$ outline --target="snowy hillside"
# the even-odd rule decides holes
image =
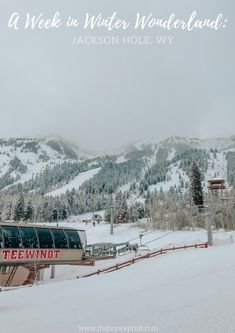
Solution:
[[[161,142],[151,141],[145,141],[130,145],[118,152],[103,156],[91,156],[76,145],[61,139],[47,138],[43,139],[27,138],[0,140],[0,191],[4,194],[17,195],[23,191],[24,193],[55,197],[67,194],[66,200],[72,204],[73,199],[68,197],[68,192],[76,190],[77,199],[76,210],[72,206],[69,212],[75,215],[91,211],[104,210],[110,204],[113,195],[120,191],[126,195],[129,203],[143,203],[148,192],[163,190],[178,194],[187,193],[189,186],[189,179],[192,163],[196,162],[199,167],[202,177],[204,190],[207,191],[207,181],[211,178],[225,178],[227,188],[235,184],[235,137],[225,138],[206,139],[171,137]],[[7,207],[1,209],[7,211]]]
[[[235,326],[234,311],[235,303],[234,299],[235,279],[234,256],[235,244],[202,249],[185,250],[145,260],[117,271],[86,278],[74,279],[72,266],[69,271],[56,269],[57,275],[59,270],[61,278],[64,271],[64,281],[46,281],[41,285],[3,292],[0,296],[0,326],[5,333],[24,333],[29,332],[42,333],[70,333],[91,331],[98,332],[125,331],[129,330],[143,332],[149,329],[153,331],[167,333],[199,333],[211,333],[232,332]],[[120,241],[129,237],[138,236],[139,229],[124,225],[115,231],[114,239]],[[178,233],[170,235],[171,244],[181,241],[189,242],[193,240],[204,236],[200,232]],[[88,237],[93,237],[94,241],[101,241],[107,230],[105,225],[89,228]],[[158,240],[158,246],[168,242]],[[81,267],[73,267],[77,272]]]
[[[61,195],[66,193],[66,191],[70,191],[74,188],[77,189],[86,181],[90,179],[96,174],[100,171],[101,168],[94,168],[96,169],[91,169],[85,172],[79,173],[72,181],[60,188],[54,191],[48,193],[48,195],[53,196]]]
[[[160,142],[153,139],[154,140],[145,140],[132,145],[135,148],[139,150],[145,149],[143,148],[149,146],[154,150],[159,146],[165,148],[174,147],[178,148],[180,145],[187,146],[199,149],[204,149],[208,150],[213,149],[217,149],[220,151],[228,149],[233,148],[235,147],[235,136],[234,136],[227,138],[210,138],[206,139],[192,138],[184,137],[172,136],[163,141]],[[131,149],[131,146],[128,148]]]
[[[161,142],[157,142],[156,140],[143,141],[132,145],[119,153],[119,160],[125,159],[128,156],[140,156],[147,161],[147,169],[166,161],[166,170],[163,176],[164,180],[154,181],[149,187],[150,191],[163,189],[163,191],[169,191],[170,188],[180,188],[183,190],[187,189],[189,181],[189,174],[182,167],[182,161],[190,158],[190,156],[184,153],[196,151],[202,152],[201,157],[198,156],[199,159],[204,159],[205,165],[201,170],[205,180],[203,184],[205,191],[207,188],[207,180],[211,178],[225,178],[227,185],[231,185],[227,172],[229,166],[227,156],[228,153],[234,154],[235,150],[235,136],[228,138],[200,139],[196,138],[171,137]]]
[[[38,138],[14,138],[10,139],[0,139],[0,183],[1,189],[4,189],[15,184],[27,182],[42,172],[48,167],[52,168],[53,167],[62,164],[64,161],[72,163],[76,162],[80,162],[91,157],[89,154],[83,151],[76,145],[69,143],[62,139],[54,138],[36,139]]]

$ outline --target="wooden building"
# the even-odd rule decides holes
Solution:
[[[220,190],[224,190],[226,189],[225,180],[223,179],[217,178],[212,179],[208,180],[208,190],[213,191]]]

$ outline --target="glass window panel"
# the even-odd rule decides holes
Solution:
[[[0,248],[3,248],[3,240],[2,229],[0,226]]]
[[[65,233],[68,239],[69,243],[69,248],[74,249],[80,249],[82,248],[81,245],[80,239],[78,234],[77,231],[73,230],[65,230]]]
[[[19,227],[22,238],[23,247],[26,248],[38,248],[39,246],[37,236],[34,228],[30,227]]]
[[[51,232],[53,236],[55,244],[55,248],[68,248],[68,242],[64,232],[62,229],[51,229]]]
[[[38,236],[39,240],[40,248],[54,248],[54,246],[52,236],[50,230],[46,228],[36,228],[36,229]]]
[[[5,248],[21,248],[21,240],[19,232],[18,227],[8,226],[3,226],[2,229],[4,238],[4,242]]]

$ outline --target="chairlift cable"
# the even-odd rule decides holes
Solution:
[[[151,233],[156,232],[155,230],[151,230],[153,231],[149,231],[143,234],[143,237]],[[132,241],[138,239],[139,239],[139,235],[138,237],[133,238],[129,240],[126,241],[128,242]]]
[[[159,237],[152,240],[143,244],[143,246],[157,240],[165,237],[175,232],[176,231],[172,231],[168,233]]]

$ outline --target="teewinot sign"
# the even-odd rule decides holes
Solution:
[[[1,257],[3,261],[15,261],[40,260],[47,259],[45,260],[57,259],[61,253],[61,250],[55,249],[56,250],[50,249],[3,249],[5,250],[0,250],[0,259]]]

